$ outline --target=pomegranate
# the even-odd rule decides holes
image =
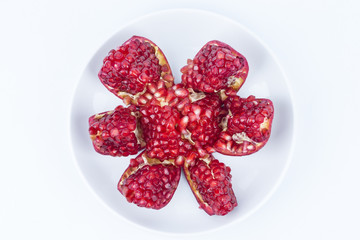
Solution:
[[[186,179],[193,192],[193,193],[201,208],[209,215],[226,215],[237,206],[237,201],[232,188],[231,180],[230,167],[226,166],[210,155],[203,158],[199,158],[189,163],[186,160],[183,167]]]
[[[182,83],[174,85],[174,79],[169,64],[160,48],[151,41],[143,37],[134,36],[116,49],[111,50],[105,58],[98,76],[105,87],[124,101],[128,108],[118,106],[115,110],[97,114],[89,118],[89,133],[96,151],[101,154],[115,156],[125,156],[138,153],[142,148],[146,149],[135,158],[130,160],[130,164],[121,177],[118,184],[118,190],[126,197],[127,201],[146,208],[161,209],[170,202],[178,185],[182,168],[188,183],[201,208],[209,215],[226,215],[238,205],[231,183],[231,168],[220,162],[210,154],[216,151],[223,154],[242,156],[256,152],[266,144],[270,136],[274,110],[272,102],[267,99],[256,99],[253,95],[243,99],[235,95],[247,78],[249,68],[246,58],[227,44],[214,40],[204,45],[192,60],[188,60],[187,65],[182,68]]]
[[[123,99],[126,104],[132,103],[136,105],[138,98],[146,92],[146,85],[150,83],[158,83],[159,81],[163,81],[165,86],[172,87],[174,79],[169,65],[164,54],[158,46],[150,40],[143,37],[133,36],[122,45],[116,49],[110,51],[103,61],[103,65],[98,75],[99,78],[106,88],[120,98]]]
[[[249,69],[247,61],[245,57],[228,45],[220,41],[214,40],[204,45],[196,55],[193,60],[189,59],[186,66],[181,69],[182,75],[182,82],[186,87],[194,89],[194,90],[208,93],[221,92],[224,99],[226,95],[230,95],[236,93],[243,84],[246,79]]]
[[[228,110],[228,115],[222,119],[222,131],[219,138],[214,145],[215,150],[223,154],[241,156],[251,154],[261,149],[266,143],[270,137],[272,122],[274,115],[274,109],[272,101],[268,99],[257,99],[253,96],[249,96],[248,98],[241,98],[238,96],[232,96],[225,101],[225,105]]]
[[[135,154],[145,146],[145,142],[143,140],[141,128],[139,128],[138,120],[139,116],[139,113],[134,105],[126,108],[119,106],[114,109],[116,110],[95,114],[89,118],[89,133],[93,143],[94,149],[101,154],[115,156],[126,156]]]
[[[149,158],[144,151],[134,159],[132,159],[129,166],[122,175],[118,184],[118,190],[126,197],[127,201],[135,204],[141,207],[156,209],[161,209],[169,203],[177,187],[180,177],[181,168],[177,166],[171,161],[160,161],[157,159]]]

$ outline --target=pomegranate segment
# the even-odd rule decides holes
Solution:
[[[187,128],[183,132],[183,136],[188,139],[192,143],[194,144],[196,148],[200,150],[200,154],[203,150],[209,153],[214,152],[212,147],[218,138],[221,131],[220,124],[221,119],[226,115],[226,111],[222,107],[222,102],[217,94],[205,94],[201,97],[196,93],[190,94],[190,102],[183,108],[181,112],[183,116],[185,116],[186,121],[183,126],[183,128]],[[196,94],[198,97],[192,97]]]
[[[272,101],[268,99],[257,99],[253,96],[249,96],[248,98],[241,98],[238,96],[232,96],[225,101],[225,105],[229,112],[229,114],[223,119],[222,124],[223,131],[214,146],[215,150],[223,154],[241,156],[251,154],[261,149],[266,143],[270,137],[272,122],[274,115],[274,109]]]
[[[193,60],[188,60],[187,65],[181,69],[182,74],[182,82],[186,87],[195,89],[194,90],[208,93],[212,93],[221,91],[226,94],[229,95],[236,93],[243,84],[246,79],[249,69],[247,61],[245,57],[228,45],[222,42],[214,40],[209,42],[202,47]]]
[[[189,164],[185,161],[183,168],[188,183],[192,190],[194,195],[200,206],[208,215],[226,215],[237,206],[237,201],[232,188],[231,180],[230,167],[226,166],[210,155],[206,157],[197,159]]]
[[[121,99],[125,99],[127,104],[131,102],[136,105],[139,97],[144,93],[147,84],[152,83],[156,84],[158,82],[162,80],[167,87],[172,87],[174,79],[169,65],[164,54],[158,46],[148,39],[143,37],[133,36],[121,46],[110,51],[103,61],[103,65],[98,75],[99,78],[105,87]]]
[[[145,146],[145,142],[143,141],[142,132],[138,125],[138,118],[139,114],[134,106],[127,108],[120,106],[114,109],[116,110],[101,113],[94,115],[89,118],[89,133],[93,143],[94,149],[99,153],[104,155],[119,156],[126,156],[136,154]]]
[[[140,207],[156,209],[161,209],[169,203],[178,185],[180,178],[181,169],[172,162],[170,161],[162,162],[156,159],[151,159],[143,152],[133,160],[132,158],[130,165],[123,174],[118,184],[118,189],[126,198],[128,202],[133,203]]]

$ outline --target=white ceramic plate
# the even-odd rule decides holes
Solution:
[[[120,29],[117,33],[104,43],[89,62],[83,73],[74,96],[71,117],[71,137],[74,155],[80,171],[93,191],[108,207],[127,220],[149,229],[171,233],[189,233],[209,231],[239,220],[243,220],[261,206],[270,196],[280,182],[290,161],[294,136],[294,122],[293,103],[287,80],[279,64],[272,53],[255,35],[238,23],[219,15],[203,11],[182,9],[165,11],[145,16]],[[248,77],[238,94],[244,97],[251,94],[260,97],[269,98],[274,102],[275,114],[271,138],[265,147],[257,153],[246,157],[233,157],[215,154],[215,157],[224,162],[232,169],[233,188],[238,201],[238,206],[228,216],[208,216],[204,211],[199,209],[196,201],[183,175],[171,202],[164,208],[160,210],[145,209],[129,203],[117,190],[117,182],[129,163],[130,157],[116,158],[97,154],[93,149],[88,133],[88,117],[96,113],[114,109],[118,105],[122,104],[121,100],[111,93],[107,91],[98,79],[97,74],[104,58],[110,50],[120,45],[134,35],[143,36],[152,40],[163,50],[169,62],[177,82],[181,80],[180,68],[185,65],[188,58],[193,58],[199,49],[207,42],[211,40],[220,40],[230,45],[244,55],[249,62],[250,70]]]

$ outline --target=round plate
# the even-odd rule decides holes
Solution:
[[[198,10],[169,10],[145,16],[125,26],[103,44],[89,62],[81,77],[74,95],[71,116],[71,137],[74,155],[80,171],[93,191],[107,206],[125,219],[149,229],[165,232],[176,233],[189,233],[209,231],[239,220],[243,220],[261,206],[270,196],[280,182],[290,161],[294,136],[294,122],[293,103],[287,80],[279,64],[273,54],[255,35],[238,23],[220,15]],[[127,202],[117,189],[118,180],[128,165],[130,157],[124,157],[120,158],[101,155],[95,152],[88,134],[88,118],[93,114],[113,109],[123,102],[105,88],[97,77],[103,59],[110,50],[120,45],[134,35],[143,36],[150,39],[162,49],[169,62],[175,77],[175,82],[181,82],[180,68],[186,65],[187,58],[193,58],[203,45],[211,40],[219,40],[225,42],[244,55],[249,63],[250,71],[246,81],[239,92],[239,96],[246,97],[250,94],[260,98],[269,98],[273,101],[275,109],[275,116],[273,123],[272,134],[266,146],[258,152],[252,155],[244,157],[234,157],[218,154],[214,154],[216,158],[231,167],[233,188],[239,204],[232,212],[225,216],[208,216],[204,211],[199,209],[198,204],[183,175],[171,202],[161,210],[146,209]]]

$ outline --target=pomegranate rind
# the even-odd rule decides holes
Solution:
[[[171,200],[177,188],[180,179],[181,169],[172,161],[160,161],[157,159],[150,158],[143,152],[134,159],[132,159],[130,164],[121,177],[118,183],[118,189],[121,194],[125,196],[128,202],[133,203],[140,207],[150,208],[158,210],[166,206]]]
[[[222,123],[223,130],[220,134],[219,138],[214,145],[214,149],[218,152],[225,155],[236,156],[244,156],[252,154],[258,151],[264,147],[268,141],[271,135],[272,123],[274,116],[274,107],[272,101],[268,99],[262,98],[257,99],[253,96],[248,97],[247,99],[236,96],[234,102],[228,105],[229,110],[229,114],[223,119]],[[237,116],[244,114],[243,104],[247,103],[248,99],[258,105],[262,104],[266,106],[266,113],[262,114],[263,120],[264,121],[255,123],[259,126],[258,131],[258,137],[253,136],[249,137],[246,129],[242,131],[234,131],[234,129],[229,129],[228,126],[230,121]],[[255,109],[257,107],[248,109],[256,112],[261,113],[261,109]],[[250,121],[250,117],[248,117],[246,122]],[[254,119],[257,117],[253,117]]]
[[[131,43],[136,40],[140,41],[140,43],[149,43],[154,49],[156,58],[158,59],[158,63],[160,67],[160,72],[161,70],[159,81],[163,82],[166,87],[168,88],[172,86],[174,81],[174,78],[169,64],[164,53],[155,43],[148,39],[143,37],[137,36],[133,36],[119,47],[115,50],[111,50],[109,53],[115,52],[123,46],[127,46]],[[134,93],[123,91],[115,87],[115,88],[111,86],[107,83],[108,79],[103,76],[103,69],[106,63],[105,62],[108,58],[108,55],[104,60],[104,63],[104,64],[99,72],[98,76],[103,85],[111,92],[123,100],[126,105],[130,104],[138,105],[138,98],[146,93],[146,86],[150,83],[145,83],[145,85],[143,81],[140,81],[140,74],[137,78],[134,84],[138,84],[144,87],[140,90],[138,92]],[[113,80],[114,81],[133,81],[127,76],[123,76],[123,77]],[[113,65],[110,71],[117,71]]]
[[[199,205],[200,209],[202,209],[209,215],[225,215],[232,211],[238,204],[232,187],[231,180],[230,168],[226,166],[210,155],[205,158],[199,158],[191,162],[185,161],[183,168],[186,179]],[[202,175],[197,173],[202,171]]]
[[[239,90],[246,80],[249,70],[249,66],[245,57],[227,44],[217,40],[213,40],[205,44],[196,55],[193,60],[188,59],[188,64],[181,69],[182,74],[182,83],[187,87],[192,88],[196,91],[211,93],[218,92],[224,101],[228,95],[234,95]],[[211,60],[208,59],[211,53],[209,53],[212,47],[219,48],[216,52],[216,56],[212,56]],[[199,70],[206,71],[212,67],[214,68],[214,73],[207,73],[199,72]],[[213,80],[209,83],[211,77],[215,78],[217,83],[215,85]],[[228,72],[226,76],[221,76],[222,72]],[[237,61],[235,65],[231,66],[230,62]],[[225,64],[225,60],[228,60],[230,65]],[[208,56],[203,57],[206,51]],[[206,66],[200,67],[206,63]],[[217,54],[218,50],[221,54]],[[209,64],[211,61],[211,67]]]

